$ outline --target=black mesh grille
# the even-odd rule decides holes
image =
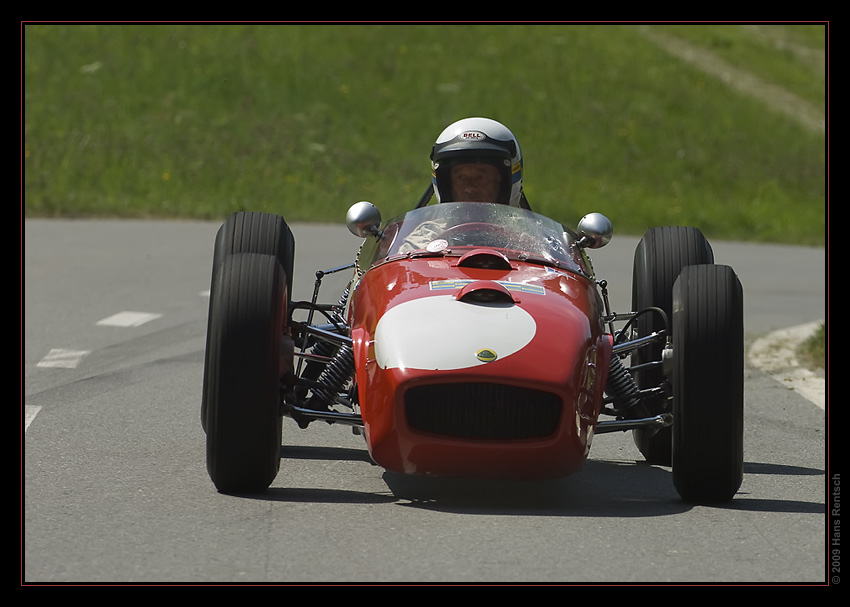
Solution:
[[[509,440],[541,438],[554,434],[557,430],[561,415],[562,406],[559,397],[547,392],[525,388],[491,383],[461,383],[418,386],[408,389],[405,396],[405,412],[408,424],[412,429],[456,438],[491,440]]]

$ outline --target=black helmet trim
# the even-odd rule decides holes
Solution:
[[[512,141],[504,141],[492,139],[481,133],[467,132],[448,142],[434,144],[430,159],[435,162],[439,162],[459,156],[478,157],[497,157],[505,160],[509,163],[516,153],[516,144]],[[469,136],[480,135],[478,139],[469,140]]]

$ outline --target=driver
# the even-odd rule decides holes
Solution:
[[[476,202],[495,202],[499,199],[501,187],[502,177],[498,168],[490,164],[482,163],[483,164],[468,163],[452,166],[448,169],[449,175],[451,196],[454,200]]]
[[[530,208],[522,190],[523,161],[519,143],[509,129],[495,120],[479,117],[462,119],[450,125],[437,138],[431,153],[432,183],[437,202],[489,202],[507,204],[517,207]]]
[[[504,204],[529,209],[529,205],[522,190],[523,159],[518,141],[506,126],[490,118],[474,117],[460,120],[450,125],[438,136],[431,153],[432,183],[433,193],[438,203],[453,202],[484,202]],[[429,221],[419,226],[407,237],[399,250],[403,252],[423,248],[430,242],[438,238],[445,226],[433,221]]]

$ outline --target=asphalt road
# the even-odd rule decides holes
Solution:
[[[825,583],[827,579],[827,497],[825,411],[759,369],[746,369],[745,479],[736,500],[724,507],[689,506],[678,500],[668,468],[643,464],[629,434],[597,435],[586,467],[574,477],[542,483],[479,483],[400,478],[369,463],[362,438],[347,428],[314,423],[305,431],[285,419],[282,470],[268,494],[252,498],[219,495],[207,477],[199,410],[212,245],[217,223],[191,222],[26,220],[24,227],[23,294],[22,583],[384,583],[640,583]],[[717,262],[734,266],[744,286],[747,344],[769,332],[825,317],[825,258],[824,249],[713,242]],[[360,243],[342,226],[298,225],[294,298],[309,298],[316,271],[349,262]],[[597,276],[608,280],[615,311],[629,309],[632,254],[637,238],[618,237],[593,256]],[[335,300],[346,277],[326,278],[323,300]]]

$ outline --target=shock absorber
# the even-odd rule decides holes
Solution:
[[[620,358],[616,355],[611,358],[609,366],[609,373],[606,385],[606,391],[613,399],[615,412],[620,413],[636,405],[639,401],[639,391],[633,377],[624,366]]]
[[[335,401],[337,396],[354,374],[355,367],[353,350],[350,345],[342,345],[331,360],[322,371],[316,382],[321,385],[312,389],[313,395],[307,407],[317,409],[317,404],[326,405],[332,405]]]

